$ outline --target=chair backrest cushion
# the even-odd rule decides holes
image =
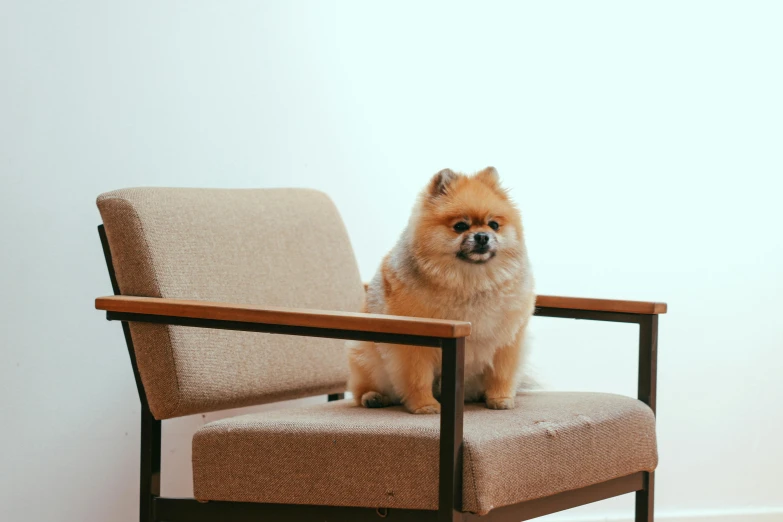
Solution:
[[[364,290],[346,229],[334,204],[324,193],[303,189],[228,189],[132,188],[105,193],[97,199],[111,251],[118,284],[123,295],[188,299],[260,305],[346,311],[360,311]],[[152,414],[158,419],[319,394],[343,392],[348,373],[343,341],[140,323],[131,323],[131,333],[139,371]]]

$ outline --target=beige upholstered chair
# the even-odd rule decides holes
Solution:
[[[522,520],[625,493],[636,492],[636,521],[653,521],[653,474],[657,461],[654,413],[657,315],[666,311],[664,304],[539,296],[537,315],[638,323],[640,327],[639,399],[596,393],[531,392],[520,395],[516,410],[498,411],[463,403],[461,374],[469,323],[355,313],[361,308],[364,290],[346,231],[334,205],[325,194],[309,190],[233,190],[138,188],[105,193],[97,199],[104,225],[99,228],[115,295],[97,299],[96,306],[123,326],[142,406],[140,521],[351,520]],[[344,338],[427,346],[443,351],[442,416],[414,416],[398,408],[364,409],[342,398],[347,377]],[[183,415],[329,393],[329,400],[320,405],[240,416],[208,423],[193,438],[194,499],[160,498],[161,421]]]

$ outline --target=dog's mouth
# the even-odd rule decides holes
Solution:
[[[491,250],[488,247],[484,246],[483,247],[479,247],[469,251],[460,251],[457,255],[458,258],[466,262],[474,264],[484,264],[496,256],[496,252]]]

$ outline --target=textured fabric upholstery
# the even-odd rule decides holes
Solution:
[[[109,242],[122,295],[174,298],[345,311],[360,311],[364,290],[348,236],[336,208],[326,195],[312,190],[289,189],[255,190],[136,188],[102,194],[97,201]],[[321,393],[342,392],[348,375],[343,341],[135,323],[130,326],[139,369],[153,416],[159,419]]]
[[[194,491],[196,499],[279,503],[423,509],[437,509],[439,421],[438,415],[411,415],[400,408],[368,409],[354,406],[351,401],[340,401],[321,405],[233,417],[209,423],[195,434],[193,442]],[[463,510],[483,514],[494,508],[575,489],[641,471],[652,471],[657,466],[657,456],[654,415],[647,405],[634,399],[610,394],[557,392],[530,392],[519,396],[516,409],[505,411],[489,410],[480,405],[466,405],[464,420],[464,449]]]

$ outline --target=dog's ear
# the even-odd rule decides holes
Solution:
[[[478,172],[474,176],[474,178],[490,188],[498,195],[505,199],[509,199],[508,191],[501,185],[498,173],[495,168],[490,166]]]
[[[496,190],[500,189],[500,181],[499,176],[497,170],[493,167],[489,166],[475,174],[475,178],[491,188]]]
[[[449,185],[459,176],[450,169],[443,169],[433,176],[428,187],[429,194],[433,197],[437,197],[446,193]]]

